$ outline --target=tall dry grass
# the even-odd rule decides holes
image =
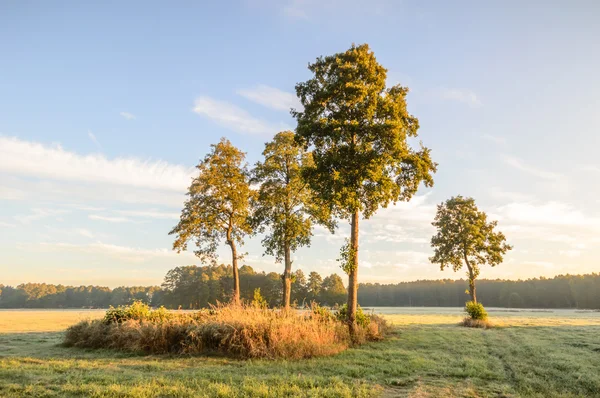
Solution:
[[[204,310],[194,313],[174,313],[170,316],[152,320],[146,319],[126,319],[120,322],[103,320],[83,321],[67,329],[64,341],[64,345],[86,348],[104,348],[156,354],[199,354],[216,353],[242,358],[281,358],[296,359],[332,355],[345,350],[350,344],[347,326],[330,314],[315,312],[284,311],[260,308],[249,305],[238,306],[220,305],[209,310]],[[385,320],[377,318],[362,331],[362,340],[375,340],[380,339],[386,328]]]

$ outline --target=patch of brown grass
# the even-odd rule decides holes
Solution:
[[[333,317],[312,312],[284,311],[259,308],[249,305],[241,306],[221,305],[208,310],[204,310],[194,313],[176,313],[172,316],[159,321],[150,321],[146,319],[131,319],[120,322],[104,322],[100,320],[83,321],[67,329],[64,341],[64,345],[86,348],[104,348],[156,354],[197,354],[216,353],[242,358],[278,358],[297,359],[333,355],[346,349],[350,344],[347,326]],[[379,340],[388,327],[387,323],[382,317],[374,316],[372,322],[361,330],[363,340]]]
[[[461,325],[466,327],[477,328],[489,329],[495,327],[492,323],[487,320],[481,320],[473,319],[470,317],[466,317],[462,320]]]

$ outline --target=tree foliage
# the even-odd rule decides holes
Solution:
[[[212,150],[197,166],[199,173],[198,177],[194,178],[188,190],[188,197],[183,208],[179,222],[170,233],[177,236],[172,248],[177,251],[186,250],[189,241],[193,240],[196,246],[195,254],[203,260],[208,259],[215,261],[217,248],[220,242],[224,241],[230,247],[232,254],[233,282],[233,302],[239,302],[239,278],[237,266],[237,262],[240,256],[237,252],[237,244],[242,245],[245,236],[252,233],[252,226],[250,221],[251,211],[251,201],[255,195],[249,184],[249,175],[244,153],[235,147],[227,139],[223,138],[218,144],[211,145]]]
[[[266,143],[263,153],[264,161],[256,164],[253,173],[253,182],[260,183],[254,214],[254,221],[260,232],[266,232],[262,241],[266,254],[275,256],[277,262],[284,262],[285,266],[283,277],[283,304],[287,309],[290,304],[292,274],[291,269],[292,264],[291,255],[299,247],[309,245],[314,221],[318,221],[326,224],[332,228],[325,207],[316,205],[308,186],[302,177],[301,172],[302,168],[310,166],[312,162],[312,157],[295,142],[294,133],[290,131],[285,131],[277,134],[271,142]]]
[[[493,267],[501,263],[506,252],[513,248],[506,243],[506,238],[502,232],[494,230],[497,225],[497,221],[488,221],[486,213],[478,209],[473,198],[465,198],[461,196],[456,196],[439,205],[435,219],[432,225],[437,228],[437,234],[432,237],[431,244],[434,249],[434,256],[430,258],[431,263],[440,264],[441,270],[447,267],[452,267],[454,271],[460,270],[466,264],[471,300],[476,303],[475,279],[479,276],[481,265],[487,264]]]
[[[432,173],[437,169],[430,156],[430,150],[421,145],[416,151],[408,144],[407,139],[416,137],[419,126],[418,120],[408,113],[406,102],[407,88],[398,85],[386,87],[386,69],[378,63],[373,52],[365,45],[354,46],[345,52],[319,58],[308,67],[314,76],[307,81],[296,85],[296,92],[303,106],[303,110],[293,110],[292,114],[297,120],[297,140],[306,148],[312,148],[314,164],[304,170],[303,175],[318,198],[328,205],[335,216],[351,220],[351,237],[350,241],[353,264],[345,263],[345,269],[349,275],[348,303],[349,323],[352,330],[355,325],[358,257],[358,222],[360,213],[367,219],[379,208],[403,200],[410,200],[422,182],[427,186],[433,185]]]
[[[378,63],[373,52],[365,45],[353,46],[346,52],[318,58],[308,69],[315,75],[310,80],[296,85],[296,91],[304,109],[291,112],[297,120],[297,138],[300,143],[313,149],[314,165],[304,170],[307,180],[318,196],[331,205],[337,217],[349,219],[357,209],[368,219],[378,208],[402,200],[409,200],[423,181],[428,187],[433,184],[432,172],[436,170],[436,164],[431,160],[430,150],[421,145],[417,151],[408,145],[407,138],[416,137],[419,126],[418,119],[408,113],[406,102],[407,88],[399,85],[386,87],[386,69]]]

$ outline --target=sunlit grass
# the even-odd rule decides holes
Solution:
[[[104,316],[106,310],[0,310],[0,333],[46,332],[55,331],[63,331],[68,327],[82,320],[91,319],[98,319]]]
[[[424,308],[422,313],[387,315],[396,324],[394,334],[387,340],[350,349],[332,357],[296,361],[274,360],[256,360],[244,361],[218,357],[139,356],[106,350],[87,350],[60,347],[62,332],[39,332],[54,329],[66,312],[53,311],[55,322],[47,314],[41,322],[27,321],[20,329],[6,320],[7,313],[0,310],[0,325],[10,325],[0,333],[0,396],[100,396],[129,397],[307,396],[322,397],[387,396],[441,397],[446,396],[497,397],[533,396],[538,397],[585,397],[600,396],[600,313],[513,313],[489,312],[492,323],[505,322],[505,327],[486,330],[457,327],[463,315],[459,310],[439,316]],[[34,312],[18,315],[25,318]]]

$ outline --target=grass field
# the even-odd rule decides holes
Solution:
[[[332,357],[298,361],[245,361],[216,357],[139,356],[108,351],[91,351],[59,346],[64,328],[82,319],[102,317],[103,311],[0,311],[0,397],[28,396],[167,397],[294,396],[334,397],[393,396],[435,397],[444,396],[492,397],[529,396],[545,397],[600,396],[600,313],[557,310],[550,312],[510,312],[490,309],[491,320],[502,327],[488,330],[468,329],[456,325],[463,316],[458,309],[380,309],[395,325],[393,334],[388,340],[351,349]]]

